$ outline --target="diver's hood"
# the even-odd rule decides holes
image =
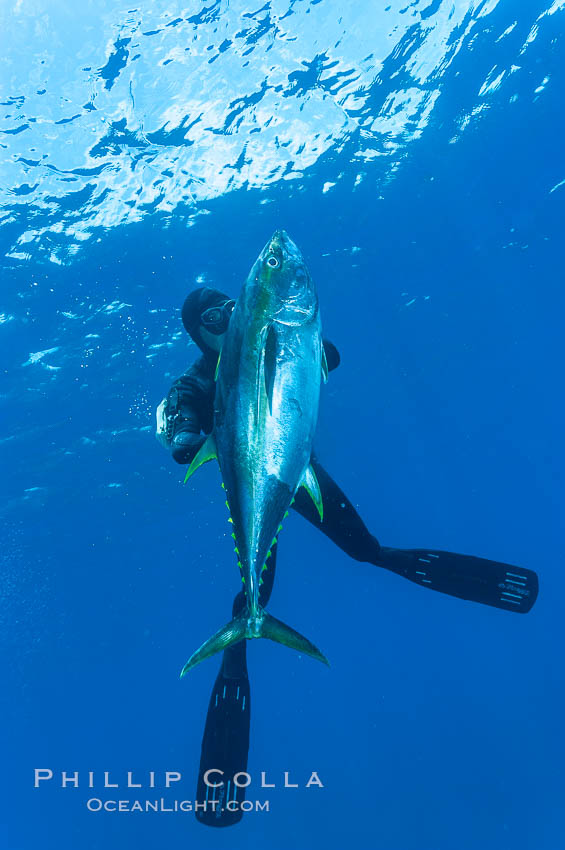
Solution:
[[[209,308],[223,305],[230,297],[214,288],[202,287],[190,293],[183,304],[181,316],[183,324],[187,332],[202,352],[206,358],[211,360],[215,363],[218,357],[218,353],[208,346],[200,336],[201,322],[200,318],[203,312]]]

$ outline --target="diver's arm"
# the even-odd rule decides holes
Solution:
[[[337,368],[340,364],[340,360],[341,360],[339,352],[335,345],[327,339],[323,339],[323,345],[329,372],[330,372]]]

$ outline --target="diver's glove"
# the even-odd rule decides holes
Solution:
[[[175,432],[171,445],[173,459],[180,464],[186,464],[190,463],[207,438],[206,435],[197,434],[190,430],[183,429],[181,425]]]
[[[206,435],[202,435],[199,420],[196,412],[186,405],[181,410],[181,398],[177,388],[173,387],[166,398],[161,401],[156,412],[156,439],[165,447],[171,449],[174,460],[180,464],[190,463],[206,439]]]
[[[384,547],[380,547],[376,559],[377,564],[422,586],[456,597],[519,613],[527,613],[535,603],[538,593],[538,578],[536,573],[527,569],[472,556],[430,549],[412,549],[406,550]]]

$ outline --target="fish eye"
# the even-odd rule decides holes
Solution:
[[[267,262],[266,260],[268,266],[274,269],[279,267],[280,263],[277,257],[273,255],[271,255],[267,258]]]

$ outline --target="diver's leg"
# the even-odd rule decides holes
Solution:
[[[317,477],[322,496],[324,518],[321,522],[317,509],[305,488],[299,488],[296,494],[293,508],[302,516],[318,528],[347,554],[354,559],[379,565],[378,559],[381,548],[379,542],[368,530],[355,508],[345,494],[313,456],[311,463]]]
[[[472,556],[429,549],[398,549],[380,546],[376,538],[370,534],[363,521],[343,492],[314,457],[312,464],[320,485],[324,510],[324,521],[320,522],[318,512],[306,491],[302,487],[297,493],[293,507],[337,544],[344,551],[356,560],[365,561],[384,568],[422,586],[453,596],[506,610],[527,613],[535,602],[538,592],[538,578],[535,572],[523,568]]]
[[[196,809],[196,818],[203,824],[222,827],[237,823],[244,816],[238,804],[232,812],[225,807],[229,799],[240,803],[245,799],[245,788],[237,788],[233,782],[234,775],[247,769],[250,723],[250,687],[247,670],[246,655],[247,641],[243,640],[225,650],[221,667],[211,694],[202,742],[201,755],[197,784],[196,799],[199,803],[208,802],[206,809]],[[268,568],[263,574],[263,582],[260,588],[260,601],[262,606],[266,605],[271,595],[276,569],[276,544],[268,561]],[[232,617],[236,616],[246,608],[245,592],[240,591],[234,599]],[[204,775],[210,769],[223,771],[224,775],[213,773],[210,778],[211,782],[225,781],[219,789],[206,786]]]

